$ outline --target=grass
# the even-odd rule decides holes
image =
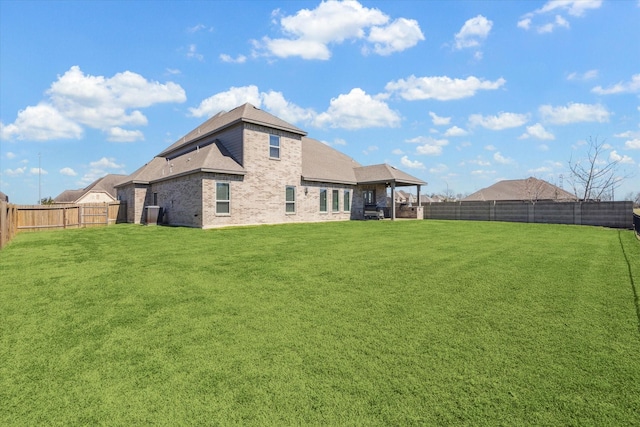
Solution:
[[[640,244],[631,231],[575,226],[449,221],[388,221],[274,226],[212,230],[121,225],[102,228],[20,234],[0,254],[0,425],[185,425],[639,425],[640,419],[640,313],[637,289],[640,285]]]

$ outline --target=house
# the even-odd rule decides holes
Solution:
[[[525,179],[500,181],[486,188],[480,190],[461,200],[464,201],[566,201],[576,201],[576,196],[546,181],[531,177]]]
[[[308,136],[305,131],[250,104],[245,104],[230,111],[216,114],[157,155],[150,161],[116,185],[118,198],[127,202],[127,217],[129,222],[144,223],[146,206],[161,206],[163,214],[162,221],[169,224],[205,228],[235,225],[335,221],[364,218],[365,205],[386,205],[387,187],[416,186],[418,190],[425,182],[387,164],[363,166],[348,156]],[[391,217],[395,218],[395,206],[391,206]]]
[[[396,203],[413,205],[412,204],[416,203],[417,199],[415,195],[404,191],[402,190],[398,190],[394,192],[394,195]]]
[[[4,193],[0,191],[0,201],[8,203],[9,201],[9,200],[8,196]]]
[[[98,179],[85,188],[76,190],[65,190],[53,199],[53,204],[76,204],[99,203],[109,203],[117,200],[117,192],[114,186],[128,176],[119,174],[110,174]]]

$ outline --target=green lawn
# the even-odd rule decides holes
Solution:
[[[631,231],[576,226],[450,221],[369,221],[253,227],[212,230],[124,225],[101,228],[20,234],[0,254],[0,425],[368,425],[640,425],[640,243]]]

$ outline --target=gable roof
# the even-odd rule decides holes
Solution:
[[[8,196],[4,193],[0,191],[0,201],[8,202],[9,200]]]
[[[531,177],[525,179],[500,181],[486,188],[480,190],[466,197],[461,201],[518,201],[541,200],[553,200],[564,201],[577,200],[574,195],[546,181]]]
[[[396,168],[387,164],[358,167],[354,169],[357,181],[360,184],[393,183],[398,186],[417,185],[427,185],[427,183]]]
[[[360,167],[360,164],[348,156],[319,141],[306,137],[302,137],[302,179],[309,181],[325,182],[334,183],[357,184],[354,168]]]
[[[228,173],[239,175],[245,175],[245,169],[238,163],[233,158],[220,141],[217,139],[210,143],[187,152],[181,154],[175,158],[167,159],[163,157],[157,156],[148,163],[134,172],[124,181],[120,182],[117,186],[120,186],[131,183],[148,183],[162,180],[200,171],[205,172]]]
[[[127,177],[127,175],[117,174],[109,174],[99,178],[85,188],[76,190],[66,190],[54,198],[54,203],[72,203],[76,201],[86,194],[92,192],[103,192],[109,194],[115,200],[117,196],[115,186],[120,182]]]
[[[188,133],[166,149],[157,155],[163,157],[180,148],[212,134],[223,130],[240,122],[251,123],[289,132],[303,136],[307,134],[306,132],[277,117],[258,108],[249,103],[246,103],[227,112],[222,111],[213,116],[193,130]]]

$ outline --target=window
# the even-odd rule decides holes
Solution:
[[[344,190],[343,201],[343,210],[346,212],[350,212],[350,191],[348,190]]]
[[[327,190],[325,189],[321,189],[320,192],[320,212],[327,212]]]
[[[375,204],[375,195],[373,190],[364,190],[363,193],[364,204],[366,205],[370,205]]]
[[[338,212],[339,210],[339,190],[335,189],[333,190],[332,191],[332,211],[334,212]]]
[[[158,204],[158,201],[157,192],[154,192],[153,195],[153,201],[152,205],[155,206],[159,205]]]
[[[279,159],[280,157],[280,136],[276,135],[270,135],[269,144],[269,154],[270,158]]]
[[[286,196],[285,207],[286,213],[295,213],[295,187],[293,186],[287,186],[286,189]]]
[[[216,185],[216,214],[225,215],[230,215],[230,184],[223,182],[217,182]]]

